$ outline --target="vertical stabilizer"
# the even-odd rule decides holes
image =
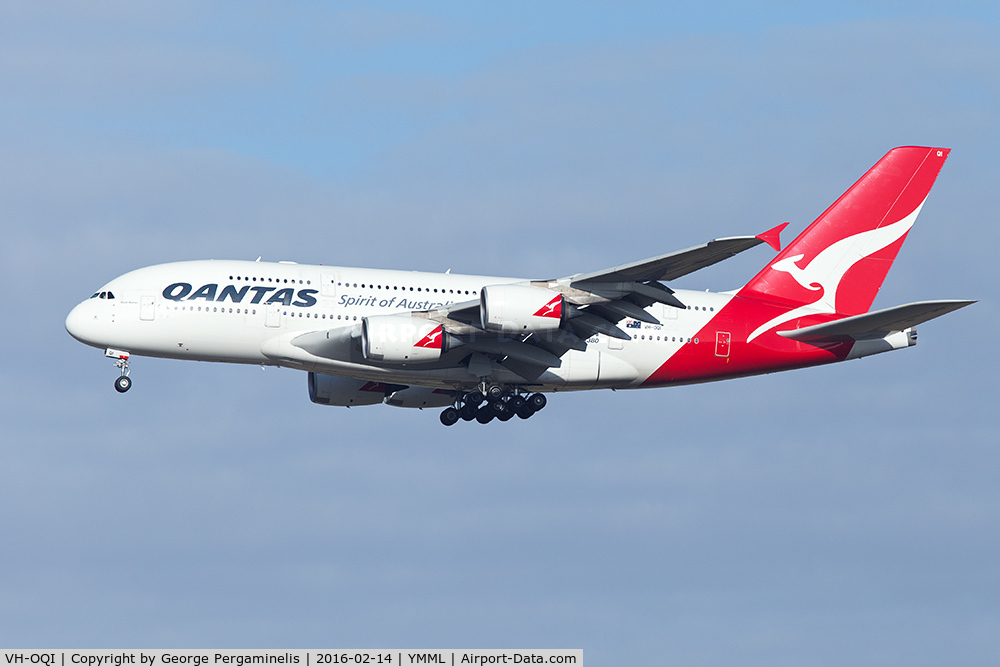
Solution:
[[[867,312],[949,153],[949,149],[925,147],[899,147],[891,150],[756,276],[739,291],[740,296],[766,300],[793,308],[781,321],[787,321],[808,311],[853,315]],[[752,334],[751,339],[763,331],[763,327]],[[779,323],[772,320],[767,328]]]

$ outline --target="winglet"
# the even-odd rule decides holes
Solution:
[[[765,242],[775,250],[780,252],[781,248],[780,237],[780,233],[791,223],[785,222],[754,237]]]

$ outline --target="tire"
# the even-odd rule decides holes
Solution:
[[[466,421],[471,421],[475,419],[478,410],[476,406],[472,404],[466,403],[460,411],[460,418]]]
[[[477,407],[482,403],[485,397],[482,392],[477,391],[473,391],[466,394],[465,399],[466,404],[471,404]]]
[[[440,420],[443,425],[448,426],[454,425],[459,420],[460,416],[458,410],[453,407],[448,407],[440,415]]]
[[[507,402],[508,407],[514,412],[518,412],[525,404],[526,402],[524,398],[520,396],[515,396],[510,397]]]
[[[530,418],[535,412],[530,406],[526,404],[520,408],[517,412],[517,416],[522,420]]]
[[[534,393],[528,400],[533,409],[536,411],[543,409],[547,405],[547,400],[544,394],[538,393]]]
[[[485,408],[478,411],[475,418],[480,424],[485,424],[490,422],[494,417],[492,410]]]
[[[121,376],[116,379],[114,385],[116,390],[120,393],[125,393],[131,388],[132,382],[129,377],[125,376]]]
[[[487,391],[487,398],[491,400],[491,401],[495,400],[502,399],[506,393],[502,386],[498,385],[491,385]]]

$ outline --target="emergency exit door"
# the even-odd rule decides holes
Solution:
[[[728,358],[730,353],[730,348],[731,336],[730,332],[724,332],[721,331],[717,332],[716,341],[715,356]]]
[[[141,296],[140,301],[140,320],[145,321],[153,321],[155,318],[155,298],[152,296]]]
[[[281,310],[282,304],[276,303],[266,305],[265,327],[276,328],[281,325],[281,317],[282,313]]]

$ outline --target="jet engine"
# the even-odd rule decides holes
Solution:
[[[386,384],[316,373],[308,372],[308,391],[310,400],[314,403],[325,405],[349,407],[363,405],[371,405],[381,403],[386,395],[387,389]]]
[[[396,315],[378,315],[364,317],[362,321],[362,346],[364,357],[371,361],[403,364],[436,361],[451,346],[457,344],[457,340],[447,334],[438,323],[404,314]]]
[[[487,330],[506,334],[523,334],[535,332],[550,332],[558,330],[564,315],[563,299],[562,295],[547,289],[520,285],[490,285],[482,288],[480,299],[480,311],[482,327]]]

